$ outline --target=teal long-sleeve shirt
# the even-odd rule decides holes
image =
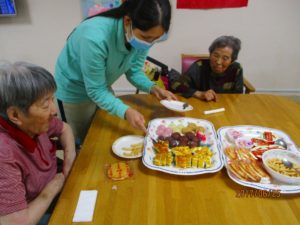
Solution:
[[[142,91],[149,93],[154,83],[147,78],[143,71],[144,62],[149,51],[143,51],[132,48],[128,50],[125,45],[125,41],[123,19],[118,19],[103,17],[94,17],[83,22],[77,26],[68,39],[58,58],[55,69],[55,78],[57,85],[56,97],[64,102],[73,103],[78,103],[91,100],[96,103],[99,107],[118,117],[123,118],[128,107],[119,99],[115,97],[111,91],[111,85],[124,73],[130,83]]]

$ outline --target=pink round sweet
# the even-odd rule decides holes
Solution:
[[[158,136],[168,137],[171,136],[172,133],[172,129],[163,125],[159,125],[157,128],[156,133]]]
[[[237,147],[249,149],[253,147],[254,143],[253,145],[253,142],[252,142],[250,137],[240,137],[236,139],[235,142],[235,143]]]
[[[230,142],[235,143],[236,139],[237,139],[243,136],[243,134],[241,132],[234,129],[228,129],[226,133],[227,138]]]

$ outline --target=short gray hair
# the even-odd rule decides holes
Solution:
[[[43,68],[39,66],[32,64],[24,62],[17,62],[13,64],[6,61],[1,61],[0,64],[0,115],[7,117],[7,109],[11,106],[16,106],[25,113],[27,113],[31,105],[40,98],[44,96],[49,93],[56,91],[56,84],[53,77],[50,72]]]
[[[209,49],[210,54],[217,48],[221,48],[228,47],[232,48],[233,52],[232,53],[231,59],[232,57],[232,61],[234,61],[238,58],[238,54],[241,48],[241,43],[240,39],[237,38],[233,36],[223,36],[219,37],[215,40],[213,42],[210,46]]]

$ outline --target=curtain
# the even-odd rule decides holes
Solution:
[[[177,8],[188,9],[200,9],[219,8],[223,8],[240,7],[244,7],[248,5],[248,0],[177,0]]]

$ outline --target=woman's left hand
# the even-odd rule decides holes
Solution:
[[[174,100],[178,100],[176,96],[171,92],[161,88],[155,85],[154,85],[151,90],[151,94],[153,94],[156,98],[160,100],[163,99]]]

